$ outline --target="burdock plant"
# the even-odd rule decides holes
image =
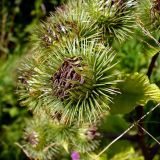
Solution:
[[[44,22],[38,25],[32,37],[32,47],[31,54],[26,57],[22,62],[18,71],[18,93],[20,98],[21,104],[28,107],[33,113],[33,119],[25,129],[24,138],[20,146],[24,152],[29,158],[41,160],[44,159],[62,159],[69,156],[74,160],[84,159],[88,160],[98,159],[102,152],[96,157],[95,149],[98,151],[101,147],[100,142],[103,137],[101,126],[101,122],[105,120],[110,114],[125,114],[131,112],[138,105],[145,105],[149,100],[160,101],[160,89],[154,84],[150,84],[148,77],[141,73],[135,73],[127,74],[119,71],[117,65],[119,60],[116,58],[116,54],[112,46],[115,40],[122,41],[127,39],[134,31],[138,27],[136,19],[143,19],[143,12],[138,8],[140,4],[132,0],[125,1],[121,0],[92,0],[82,0],[80,1],[72,1],[67,4],[60,7]],[[157,20],[156,24],[159,22],[157,14],[159,14],[159,1],[153,1],[152,13]],[[137,13],[134,11],[140,11]]]
[[[86,8],[87,8],[88,11],[91,17],[96,20],[96,23],[99,27],[101,31],[103,36],[104,41],[111,42],[115,39],[116,39],[121,42],[122,41],[126,39],[127,37],[131,36],[136,26],[135,24],[135,20],[136,16],[135,9],[136,2],[132,0],[127,1],[121,0],[93,0],[89,0]]]
[[[32,35],[32,40],[35,44],[34,47],[36,51],[39,50],[41,51],[44,48],[52,48],[52,49],[56,46],[65,42],[69,40],[74,40],[74,38],[77,38],[81,40],[86,39],[100,39],[100,31],[97,25],[96,26],[96,21],[90,17],[89,13],[84,10],[84,5],[82,0],[75,2],[71,1],[68,5],[64,5],[58,8],[57,9],[51,16],[47,18],[46,22],[42,22],[41,24],[36,27],[35,34]]]
[[[73,121],[78,120],[78,122],[89,121],[89,122],[96,121],[101,115],[106,113],[109,109],[108,103],[112,100],[112,95],[119,91],[114,87],[117,82],[116,77],[115,63],[113,63],[114,57],[115,56],[110,48],[106,48],[100,44],[94,42],[81,41],[75,40],[64,45],[60,45],[54,50],[50,53],[47,62],[34,68],[33,70],[34,74],[30,75],[29,84],[31,84],[30,89],[26,89],[26,91],[23,103],[29,103],[30,105],[30,100],[26,99],[31,99],[35,96],[36,102],[31,105],[31,109],[38,107],[40,102],[46,108],[51,108],[52,112],[61,114],[61,118],[65,121]],[[24,83],[22,85],[27,87],[28,84]],[[26,79],[27,82],[27,77],[24,76],[22,79]]]
[[[151,32],[155,31],[159,31],[160,29],[160,25],[159,27],[160,21],[160,1],[158,0],[147,0],[145,1],[143,0],[138,2],[138,7],[140,15],[140,19],[143,23]]]

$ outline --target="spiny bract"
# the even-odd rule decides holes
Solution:
[[[88,39],[92,40],[93,39],[100,39],[100,35],[101,35],[98,27],[96,24],[96,20],[92,19],[89,15],[89,13],[84,10],[84,6],[82,1],[81,0],[77,2],[72,1],[66,5],[60,6],[62,7],[57,8],[55,13],[51,13],[51,16],[48,17],[46,21],[37,26],[33,33],[32,38],[32,42],[34,42],[33,48],[34,46],[35,50],[43,50],[52,49],[62,43],[64,43],[69,40],[73,40],[76,38],[80,39],[78,40]]]
[[[112,100],[112,95],[118,92],[114,87],[117,82],[116,72],[115,65],[113,62],[115,55],[110,48],[104,46],[95,42],[89,42],[85,40],[80,42],[76,40],[73,42],[69,42],[64,45],[61,45],[51,52],[47,61],[41,65],[32,67],[34,74],[30,76],[28,82],[31,88],[26,87],[26,91],[24,87],[29,85],[22,81],[23,95],[26,97],[21,97],[22,101],[27,105],[32,109],[38,107],[44,107],[51,108],[54,114],[56,112],[62,114],[62,121],[72,122],[76,119],[78,122],[82,122],[87,121],[91,122],[95,120],[100,117],[107,112],[109,108],[108,103]],[[30,90],[35,92],[34,98],[37,102],[30,104],[30,99],[33,99],[33,94],[30,93]],[[21,94],[21,86],[19,91]],[[25,79],[25,77],[23,78],[20,79]]]
[[[27,126],[24,133],[24,140],[22,143],[22,148],[25,154],[29,157],[35,159],[41,159],[45,160],[50,159],[54,159],[54,158],[59,152],[59,148],[58,144],[55,143],[53,138],[49,136],[48,137],[48,132],[49,128],[48,127],[49,125],[47,120],[43,118],[34,118]]]
[[[28,123],[24,133],[24,139],[22,143],[21,147],[28,157],[36,159],[54,159],[54,157],[58,157],[60,151],[64,151],[69,152],[69,150],[75,150],[82,154],[86,152],[96,150],[94,149],[98,147],[100,134],[98,131],[97,123],[93,125],[86,123],[78,127],[76,123],[68,124],[66,124],[59,121],[55,121],[54,117],[50,117],[48,113],[43,110],[41,110],[41,114],[35,116],[33,120]]]
[[[90,16],[94,19],[96,19],[96,23],[99,27],[103,33],[103,39],[108,42],[112,41],[113,39],[117,39],[118,41],[122,41],[126,39],[126,38],[130,36],[136,26],[135,24],[135,20],[136,16],[135,11],[136,2],[133,0],[126,0],[128,1],[120,0],[88,0],[88,2],[86,6],[86,10],[89,12]]]
[[[138,3],[138,12],[140,13],[139,15],[139,19],[144,26],[145,27],[150,31],[155,32],[159,35],[160,29],[160,1],[158,0],[139,0]]]

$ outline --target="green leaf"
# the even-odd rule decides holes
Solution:
[[[104,119],[102,123],[100,129],[101,127],[102,132],[118,133],[120,133],[127,129],[129,126],[129,124],[125,121],[121,115],[107,115]]]
[[[130,148],[129,148],[126,150],[122,152],[120,152],[120,153],[115,155],[111,160],[134,160],[132,159],[137,160],[144,160],[144,158],[143,157],[138,155],[138,153],[136,153],[132,147]]]
[[[19,113],[19,112],[18,108],[14,107],[12,107],[9,111],[10,116],[12,117],[16,117]]]
[[[152,100],[156,101],[160,101],[160,89],[154,84],[150,84],[148,77],[146,75],[137,73],[133,73],[135,74],[126,75],[123,81],[117,85],[117,88],[119,88],[121,93],[122,94],[116,95],[114,96],[112,105],[110,103],[111,113],[116,114],[123,114],[127,113],[131,111],[138,105],[144,105],[147,101]]]
[[[147,55],[150,57],[152,57],[159,52],[160,52],[160,47],[155,47],[151,46],[149,47],[151,48],[147,49],[146,54]]]

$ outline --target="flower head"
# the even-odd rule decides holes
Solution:
[[[112,95],[118,93],[114,86],[117,82],[115,66],[115,64],[113,61],[115,56],[110,48],[106,48],[98,43],[94,42],[82,41],[81,42],[77,39],[73,42],[69,42],[58,47],[51,52],[44,64],[35,67],[34,70],[35,74],[31,76],[29,83],[36,94],[37,92],[39,97],[35,98],[37,102],[33,108],[40,104],[44,107],[49,108],[55,113],[61,113],[61,120],[72,122],[76,120],[80,123],[81,122],[91,122],[95,121],[108,111],[109,108],[108,103],[112,100]],[[29,95],[25,97],[25,101],[27,101],[26,97],[30,99],[33,97],[29,94],[26,95]],[[28,92],[28,90],[25,91]]]
[[[51,49],[51,50],[55,47],[56,47],[61,43],[63,43],[69,40],[74,40],[77,36],[80,40],[87,39],[99,39],[100,37],[100,33],[101,33],[97,25],[96,24],[96,20],[92,19],[88,13],[84,9],[82,0],[77,1],[79,2],[70,1],[68,4],[58,8],[56,10],[52,15],[46,19],[48,20],[38,25],[34,32],[32,36],[32,40],[34,41],[34,48],[41,51],[42,49],[46,50],[47,49]]]
[[[140,2],[139,0],[138,7],[138,11],[140,14],[139,13],[139,18],[144,26],[145,27],[149,30],[150,30],[154,33],[155,31],[155,33],[160,31],[160,1],[158,0],[141,0]],[[158,35],[160,34],[158,33],[157,33]]]
[[[112,39],[117,39],[120,41],[122,41],[129,37],[136,26],[135,25],[135,11],[134,13],[135,6],[135,2],[132,0],[128,0],[125,2],[122,0],[90,0],[88,4],[87,5],[88,11],[93,19],[97,19],[97,24],[101,29],[102,33],[103,31],[104,40],[107,40],[107,42],[114,40]]]
[[[67,98],[68,98],[69,94],[69,90],[76,87],[78,85],[71,83],[71,81],[80,82],[78,83],[82,84],[84,83],[84,79],[82,75],[81,75],[75,71],[75,67],[79,68],[81,67],[80,60],[82,58],[74,57],[76,58],[72,57],[74,58],[69,58],[65,59],[62,65],[58,70],[53,76],[52,78],[53,84],[53,88],[55,92],[54,91],[55,96],[56,96],[62,99]]]
[[[50,122],[46,116],[42,115],[43,116],[40,116],[34,117],[34,119],[28,123],[24,133],[24,140],[20,143],[22,143],[24,153],[28,156],[33,159],[53,159],[57,154],[59,149],[53,136],[47,133],[51,133],[50,130],[49,125],[50,127]]]

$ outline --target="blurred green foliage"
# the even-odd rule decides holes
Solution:
[[[0,3],[0,159],[6,160],[10,160],[12,159],[17,160],[21,159],[26,159],[25,155],[22,152],[16,145],[15,143],[21,139],[23,130],[25,127],[25,122],[29,115],[26,109],[20,107],[16,93],[15,75],[16,75],[16,65],[21,57],[23,55],[27,52],[28,48],[29,34],[32,32],[34,25],[38,24],[39,21],[44,19],[48,15],[50,11],[54,11],[55,7],[66,1],[64,0],[33,0],[35,1],[29,0],[1,0]]]

